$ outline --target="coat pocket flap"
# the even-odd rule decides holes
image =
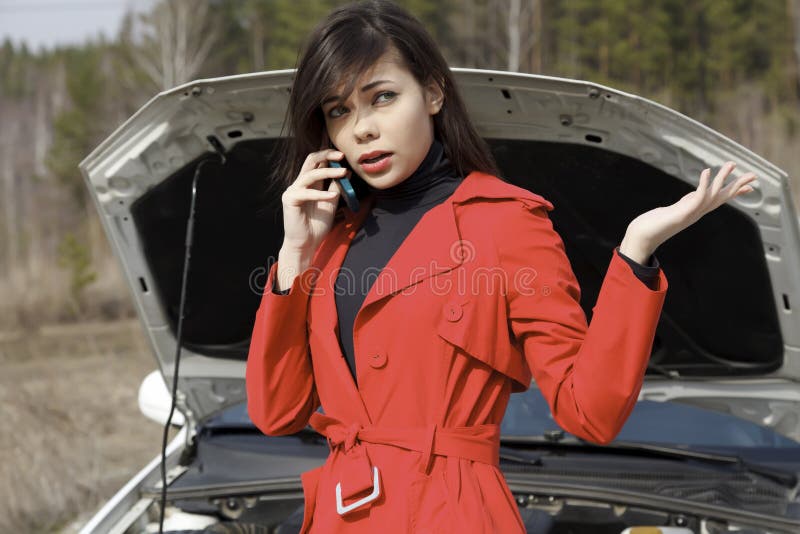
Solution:
[[[521,391],[530,385],[531,374],[522,355],[513,344],[505,307],[505,300],[501,295],[450,296],[444,298],[440,318],[436,327],[438,335],[457,349],[517,381],[520,385],[515,385],[514,391]]]

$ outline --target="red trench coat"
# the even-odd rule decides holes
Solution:
[[[317,250],[311,266],[294,279],[288,296],[270,292],[278,264],[271,265],[253,331],[246,370],[247,408],[253,423],[268,436],[298,432],[308,424],[327,437],[331,452],[323,465],[301,474],[306,506],[301,533],[525,533],[517,505],[498,466],[499,428],[511,393],[527,390],[533,378],[549,404],[554,420],[566,431],[600,444],[611,442],[628,417],[640,392],[668,282],[660,269],[657,290],[651,290],[635,276],[630,266],[614,251],[594,308],[590,327],[579,304],[580,290],[561,240],[547,214],[554,206],[542,197],[488,174],[471,172],[448,199],[427,212],[409,234],[376,279],[354,321],[354,341],[358,388],[353,381],[337,340],[338,326],[333,287],[348,246],[373,203],[371,196],[358,213],[345,212],[345,218],[334,225]],[[376,492],[378,497],[340,515],[336,506],[347,507]]]

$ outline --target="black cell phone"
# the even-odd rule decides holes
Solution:
[[[335,179],[339,183],[343,198],[347,207],[354,213],[358,211],[360,205],[355,191],[350,181],[346,176],[341,178]],[[347,163],[346,158],[343,158],[341,163],[337,161],[329,160],[329,167],[339,168],[343,167],[349,169],[352,174],[352,170]],[[331,148],[335,149],[331,143]]]

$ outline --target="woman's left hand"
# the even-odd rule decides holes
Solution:
[[[709,187],[710,169],[705,169],[701,174],[697,189],[687,194],[672,205],[656,208],[638,216],[630,223],[620,248],[620,252],[641,263],[645,262],[659,245],[694,223],[702,217],[736,196],[752,191],[753,187],[749,184],[757,178],[753,172],[746,173],[724,187],[723,183],[736,164],[730,160],[720,170]]]

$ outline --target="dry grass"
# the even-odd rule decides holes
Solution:
[[[137,399],[139,383],[156,366],[137,320],[114,323],[43,329],[33,333],[0,334],[0,403],[3,415],[0,439],[0,532],[72,532],[144,465],[160,452],[162,428],[138,412]]]
[[[39,256],[32,256],[6,270],[0,278],[0,295],[5,296],[0,302],[0,330],[34,328],[43,323],[51,324],[96,321],[110,321],[136,318],[133,302],[118,262],[104,242],[93,253],[92,272],[98,277],[82,290],[80,303],[72,302],[70,292],[70,272],[57,266],[57,259],[49,250],[41,251]],[[0,259],[3,252],[0,242]]]

